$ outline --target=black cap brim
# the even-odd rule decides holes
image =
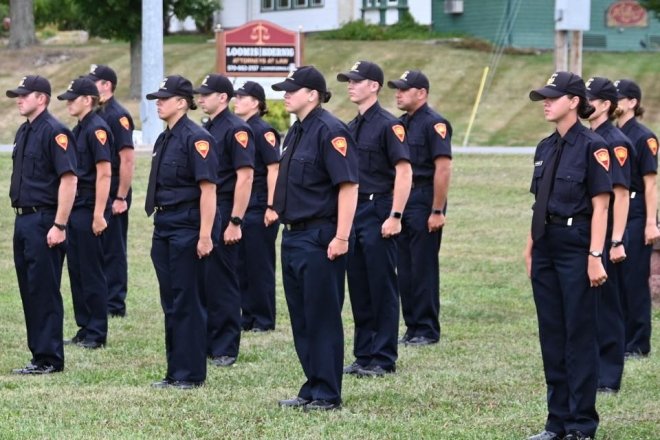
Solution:
[[[566,95],[566,93],[555,89],[550,87],[543,87],[543,88],[531,91],[529,95],[530,100],[535,101],[539,101],[543,100],[547,98],[557,98]]]
[[[151,93],[146,95],[146,99],[151,100],[159,99],[170,98],[174,96],[178,96],[176,94],[164,91],[156,91],[158,92]]]
[[[411,88],[411,87],[408,83],[404,81],[399,79],[399,80],[388,81],[387,84],[389,88],[393,89],[397,89],[406,90]]]
[[[193,89],[193,93],[196,94],[202,94],[207,95],[205,94],[220,93],[226,93],[228,92],[218,92],[215,90],[202,85],[199,88]],[[231,98],[232,95],[228,93],[229,97]]]
[[[56,97],[59,100],[73,100],[80,96],[82,96],[81,95],[71,92],[68,91]]]
[[[10,98],[15,98],[19,96],[24,96],[29,94],[33,91],[28,89],[22,88],[16,88],[18,89],[7,90],[6,92],[6,96]]]
[[[358,81],[362,81],[366,79],[366,78],[359,74],[354,72],[344,72],[346,73],[341,73],[337,74],[337,80],[340,82],[347,82],[350,80]]]
[[[279,83],[275,83],[270,87],[275,91],[281,91],[290,92],[299,90],[304,87],[290,80],[286,80]]]

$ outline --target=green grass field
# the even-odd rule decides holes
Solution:
[[[531,196],[527,193],[532,158],[524,156],[456,155],[449,211],[441,254],[442,280],[442,340],[437,346],[400,349],[397,375],[380,379],[345,378],[343,388],[344,410],[330,414],[278,409],[276,400],[295,395],[304,378],[294,351],[283,291],[278,280],[278,329],[270,334],[244,334],[238,364],[228,369],[209,368],[207,386],[193,391],[153,390],[150,383],[163,377],[165,370],[163,319],[155,276],[149,257],[152,226],[142,211],[150,156],[138,156],[130,234],[130,287],[127,319],[111,319],[107,349],[90,352],[74,347],[66,347],[66,372],[48,377],[15,377],[8,371],[29,361],[22,310],[13,266],[11,244],[14,215],[5,192],[0,208],[0,439],[282,439],[286,438],[445,439],[520,439],[541,430],[546,416],[545,389],[533,302],[521,255],[531,218]],[[627,362],[623,386],[619,395],[599,397],[598,408],[602,420],[598,439],[635,440],[658,439],[660,431],[660,358],[657,353],[660,342],[657,329],[652,340],[655,350],[648,359]],[[65,302],[65,336],[72,336],[75,330],[67,275],[65,270],[62,291]],[[348,299],[345,304],[346,362],[352,361],[352,321]],[[7,191],[12,163],[8,154],[0,154],[0,180]],[[654,328],[660,328],[660,312],[654,311]]]

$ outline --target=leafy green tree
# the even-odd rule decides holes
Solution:
[[[660,0],[640,0],[639,3],[649,11],[655,13],[656,18],[660,19]]]

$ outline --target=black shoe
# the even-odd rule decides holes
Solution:
[[[563,438],[562,435],[555,433],[551,431],[544,431],[540,433],[527,438],[527,440],[559,440]]]
[[[79,343],[84,341],[84,338],[79,336],[80,335],[77,335],[72,338],[67,340],[64,340],[63,343],[65,345],[75,345]]]
[[[125,310],[123,311],[110,311],[108,314],[109,317],[114,318],[123,318],[127,316],[127,314]]]
[[[435,344],[439,341],[423,336],[417,336],[409,339],[405,344],[407,346],[424,346],[434,344]]]
[[[172,388],[184,390],[188,390],[200,387],[204,385],[204,382],[179,381],[175,381],[167,378],[160,381],[152,383],[151,386],[154,388],[162,389],[167,388]]]
[[[308,403],[303,407],[304,411],[314,411],[318,410],[322,411],[341,410],[341,403],[335,403],[325,400],[320,399],[318,400],[314,400]]]
[[[42,365],[35,365],[30,363],[23,368],[15,369],[11,370],[13,374],[26,375],[43,375],[55,373],[63,371],[63,367],[57,368],[51,365],[46,364]]]
[[[357,362],[353,362],[353,363],[343,368],[343,374],[357,374],[358,370],[364,367]]]
[[[409,333],[406,332],[398,341],[399,344],[404,344],[408,342],[412,337]]]
[[[211,359],[211,363],[216,366],[221,367],[227,367],[233,365],[236,361],[236,357],[228,356],[223,356],[213,356]]]
[[[388,368],[384,368],[380,366],[376,365],[370,365],[370,366],[359,368],[355,374],[359,377],[382,377],[388,374],[393,374],[396,370],[395,366]]]
[[[643,353],[640,351],[633,351],[631,352],[625,352],[624,354],[624,358],[625,360],[636,359],[641,359],[649,357],[649,353]]]
[[[619,389],[605,386],[599,386],[597,389],[598,394],[599,393],[608,394],[617,394],[619,391]]]
[[[273,330],[271,329],[264,328],[258,327],[253,327],[250,331],[250,332],[255,333],[265,333]]]
[[[281,407],[292,408],[296,408],[303,407],[311,401],[306,399],[297,396],[289,399],[279,400],[277,404]]]
[[[105,347],[105,343],[94,341],[89,341],[86,340],[76,343],[76,346],[87,349],[93,350],[103,348]]]
[[[592,440],[593,438],[589,436],[584,434],[580,431],[570,431],[564,438],[563,436],[563,440]]]

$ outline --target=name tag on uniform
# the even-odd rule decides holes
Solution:
[[[536,161],[534,164],[535,167],[538,167],[542,165],[543,163],[543,161]]]

